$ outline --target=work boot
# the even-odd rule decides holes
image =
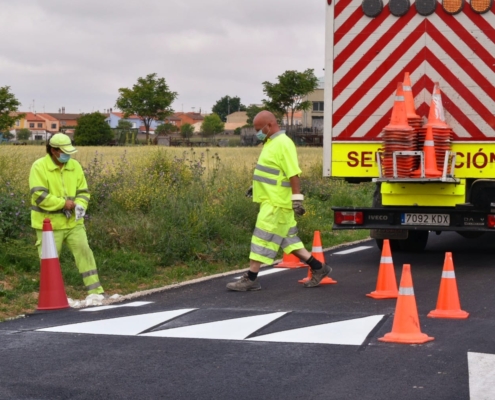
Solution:
[[[322,268],[318,270],[315,270],[311,269],[312,277],[311,279],[303,284],[304,287],[309,288],[318,286],[321,281],[332,271],[332,269],[329,265],[325,264],[323,264]]]
[[[229,289],[235,291],[253,291],[260,290],[261,286],[257,278],[253,281],[250,280],[247,273],[245,273],[240,279],[234,282],[231,282],[226,285],[227,289]]]

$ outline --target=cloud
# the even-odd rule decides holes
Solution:
[[[233,1],[229,0],[169,0],[162,2],[151,0],[130,1],[122,0],[24,0],[20,2],[1,0],[0,34],[5,40],[0,41],[0,86],[10,85],[25,109],[34,99],[48,111],[54,111],[65,105],[67,113],[114,107],[119,87],[131,87],[139,77],[154,72],[165,78],[171,89],[180,94],[174,106],[177,110],[194,108],[208,110],[224,95],[240,96],[244,104],[259,103],[262,98],[262,81],[274,81],[278,75],[289,69],[303,70],[314,67],[317,76],[323,75],[324,45],[325,3],[320,1],[272,0]]]

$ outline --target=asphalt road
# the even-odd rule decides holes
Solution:
[[[464,239],[454,233],[438,235],[432,234],[426,250],[419,254],[393,252],[393,259],[398,283],[405,262],[411,267],[421,331],[436,340],[420,345],[384,343],[377,340],[392,329],[396,300],[375,300],[364,296],[375,289],[381,254],[372,241],[328,251],[324,256],[333,268],[331,275],[338,283],[305,290],[298,281],[306,276],[307,269],[287,270],[266,268],[261,278],[262,291],[242,293],[226,291],[225,284],[237,276],[222,277],[158,293],[105,309],[67,310],[36,314],[0,324],[0,399],[364,399],[495,399],[492,383],[495,379],[495,277],[494,252],[495,235],[487,235],[475,240]],[[426,316],[436,305],[445,251],[452,252],[462,309],[471,313],[466,320],[431,319]]]

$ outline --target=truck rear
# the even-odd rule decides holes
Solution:
[[[421,250],[426,246],[429,232],[453,231],[470,238],[495,230],[495,7],[492,0],[445,0],[441,1],[423,0],[411,3],[407,0],[327,0],[326,35],[324,145],[324,176],[343,178],[351,182],[374,181],[376,186],[372,207],[334,207],[334,229],[368,229],[380,247],[383,239],[390,239],[393,249]],[[389,131],[400,88],[412,91],[414,111],[420,122],[407,139],[412,145],[403,152],[404,137]],[[436,144],[435,153],[440,175],[425,175],[426,145]],[[450,130],[447,136],[441,137],[435,133],[430,141],[424,134],[433,114],[435,121],[444,123]],[[404,83],[406,76],[411,82]]]

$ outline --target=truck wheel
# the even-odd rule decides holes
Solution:
[[[407,239],[398,241],[400,246],[401,250],[406,251],[415,252],[419,252],[424,250],[427,244],[429,233],[429,231],[421,231],[409,230],[408,237]]]

